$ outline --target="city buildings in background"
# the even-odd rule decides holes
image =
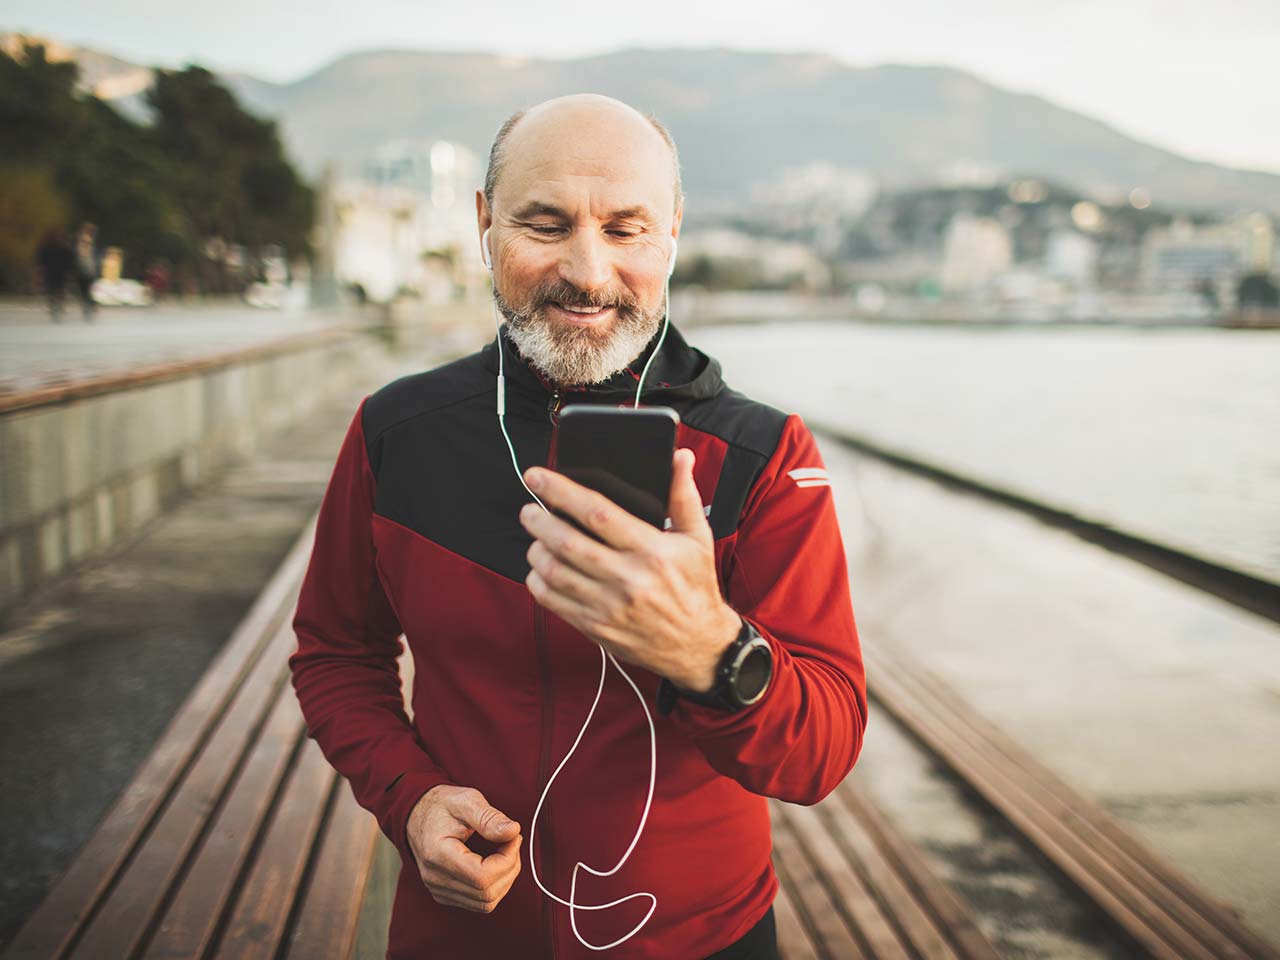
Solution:
[[[475,252],[475,187],[484,174],[476,155],[458,142],[424,139],[390,141],[378,147],[359,173],[345,175],[334,184],[334,235],[332,239],[335,278],[339,285],[370,301],[387,302],[399,296],[414,296],[430,302],[451,301],[478,278],[465,252]]]
[[[741,288],[748,274],[756,287],[849,296],[860,312],[905,319],[923,316],[948,319],[1053,321],[1202,322],[1239,320],[1240,314],[1260,310],[1271,316],[1277,305],[1276,218],[1258,209],[1219,214],[1160,206],[1145,187],[1134,186],[1126,197],[1091,197],[1071,187],[1032,177],[996,178],[991,170],[949,163],[938,170],[937,184],[913,189],[879,189],[866,173],[806,167],[756,187],[745,205],[708,216],[686,215],[681,264],[673,281],[719,289]],[[777,270],[779,250],[807,251],[816,264],[805,269]],[[755,250],[755,261],[744,270],[744,250]],[[827,206],[820,199],[829,188],[835,200]],[[697,260],[683,256],[685,249],[697,250]]]
[[[397,140],[380,145],[359,173],[339,178],[334,186],[333,254],[335,279],[340,286],[355,292],[360,298],[382,303],[407,294],[432,302],[447,302],[480,278],[472,262],[476,240],[474,191],[483,174],[477,156],[462,145],[445,140]]]

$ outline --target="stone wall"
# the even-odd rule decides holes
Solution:
[[[6,609],[41,583],[126,539],[232,461],[252,456],[259,442],[305,417],[328,392],[344,387],[386,361],[391,347],[386,337],[352,327],[239,353],[234,357],[149,371],[146,376],[104,384],[83,383],[52,397],[39,397],[0,414],[0,610]]]

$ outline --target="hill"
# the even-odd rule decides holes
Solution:
[[[461,142],[483,157],[502,119],[518,108],[565,92],[590,91],[615,96],[659,117],[671,130],[680,149],[686,191],[705,205],[731,204],[746,197],[752,185],[817,160],[867,171],[889,187],[934,183],[958,165],[998,175],[1038,176],[1073,185],[1104,200],[1122,197],[1135,187],[1145,187],[1159,206],[1207,209],[1259,208],[1280,213],[1280,175],[1234,169],[1189,159],[1130,137],[1106,124],[1038,97],[1002,89],[962,70],[944,67],[891,65],[857,68],[820,54],[756,52],[711,48],[696,50],[629,49],[576,60],[510,58],[482,52],[374,51],[350,54],[294,82],[277,85],[239,74],[223,78],[250,107],[279,119],[291,154],[313,175],[328,158],[356,166],[382,141],[407,137],[441,137]],[[93,63],[100,90],[106,61],[100,56]],[[114,59],[122,71],[140,68]]]

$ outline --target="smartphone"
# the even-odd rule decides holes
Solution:
[[[662,406],[632,408],[587,404],[572,404],[562,408],[553,440],[550,467],[578,483],[600,492],[627,511],[661,529],[665,528],[679,414],[673,408]]]

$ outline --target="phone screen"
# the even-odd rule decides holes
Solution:
[[[563,408],[557,426],[551,467],[582,485],[600,492],[632,514],[663,530],[668,514],[668,499],[679,414],[670,407],[623,408],[607,406],[575,404]]]

